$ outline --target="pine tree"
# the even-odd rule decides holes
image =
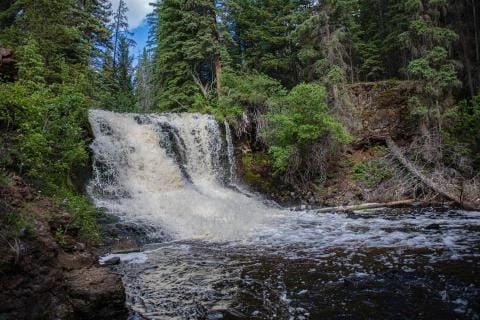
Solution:
[[[290,87],[298,83],[297,74],[296,47],[290,36],[295,27],[302,19],[303,7],[306,1],[298,0],[262,0],[258,1],[248,0],[231,0],[226,2],[226,24],[236,45],[230,51],[234,68],[244,71],[254,71],[264,73],[274,78],[281,80],[283,84]]]
[[[110,40],[111,32],[109,28],[110,18],[112,13],[111,8],[112,6],[109,0],[82,0],[80,3],[83,14],[83,22],[88,24],[85,29],[88,34],[88,40],[92,48],[93,54],[92,65],[96,70],[100,69],[104,62],[110,58],[106,55],[110,48]]]
[[[458,39],[458,35],[450,28],[442,24],[442,19],[446,10],[448,0],[439,0],[434,2],[422,0],[417,0],[405,2],[405,7],[410,14],[411,18],[410,26],[408,31],[400,35],[400,41],[409,48],[410,56],[410,60],[407,71],[412,75],[423,82],[423,89],[430,98],[429,106],[438,108],[442,98],[449,93],[454,85],[458,82],[455,62],[451,60],[450,49],[453,43]]]
[[[132,72],[132,68],[133,58],[130,54],[130,45],[128,40],[125,36],[121,36],[119,40],[118,57],[117,68],[117,72],[116,76],[119,89],[122,92],[133,92]]]
[[[190,0],[186,1],[174,0],[165,0],[158,5],[157,43],[154,59],[155,68],[154,83],[155,92],[158,92],[157,101],[159,108],[163,110],[178,108],[188,109],[193,103],[195,99],[201,99],[208,100],[215,84],[219,88],[220,83],[218,78],[221,69],[219,37],[217,32],[216,11],[214,0]]]
[[[113,53],[113,69],[116,70],[116,66],[118,58],[119,53],[119,49],[121,39],[123,38],[127,39],[127,36],[131,35],[129,31],[129,27],[128,20],[127,16],[128,10],[125,0],[120,0],[119,4],[114,13],[113,18],[113,22],[111,26],[112,31]]]
[[[111,56],[105,58],[102,68],[101,75],[105,79],[106,87],[109,91],[110,101],[104,101],[105,108],[121,111],[130,111],[134,109],[135,101],[133,90],[133,59],[130,53],[130,49],[135,43],[130,37],[129,25],[127,16],[128,10],[125,0],[121,0],[113,15],[113,21],[110,26],[112,38],[111,39],[111,46],[107,48],[106,54]],[[109,76],[113,77],[109,80],[105,78]]]
[[[146,48],[145,47],[142,54],[139,58],[136,70],[135,78],[136,80],[136,87],[135,85],[137,103],[138,109],[142,111],[148,111],[152,106],[151,78],[151,61],[150,57]]]
[[[130,45],[128,40],[125,36],[121,36],[119,40],[118,51],[118,59],[115,72],[115,83],[117,91],[113,93],[114,103],[113,110],[118,111],[133,111],[135,106],[135,99],[133,89],[133,71],[132,66],[133,58],[130,54]]]
[[[302,79],[307,81],[320,80],[327,86],[334,103],[338,108],[340,101],[340,94],[338,86],[343,83],[354,80],[354,68],[353,64],[354,38],[358,27],[357,22],[354,18],[354,14],[357,10],[358,4],[356,0],[349,0],[335,1],[327,0],[318,5],[315,4],[311,6],[311,14],[305,21],[296,28],[294,36],[296,40],[300,43],[301,49],[298,54],[299,59],[301,63]]]

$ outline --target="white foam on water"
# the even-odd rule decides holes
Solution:
[[[357,214],[353,217],[346,214],[319,214],[312,210],[306,210],[294,212],[268,206],[258,199],[228,187],[228,178],[233,175],[233,148],[228,126],[224,123],[227,136],[223,138],[218,124],[212,116],[188,113],[139,114],[123,114],[91,109],[89,116],[95,137],[91,147],[95,155],[94,176],[89,186],[89,191],[97,206],[102,207],[128,221],[132,221],[163,228],[172,234],[174,239],[197,239],[221,242],[244,243],[288,248],[293,245],[300,251],[291,254],[317,251],[321,248],[347,247],[353,250],[359,247],[394,247],[442,249],[457,252],[470,249],[478,239],[467,227],[477,230],[480,225],[480,212],[451,211],[447,217],[439,213],[428,212],[418,215],[389,216],[384,214]],[[438,228],[428,229],[434,223]]]
[[[259,201],[255,200],[222,185],[222,146],[223,142],[217,122],[211,116],[185,113],[181,114],[164,114],[152,115],[122,114],[92,109],[88,115],[96,138],[91,147],[95,155],[94,176],[89,186],[89,192],[98,207],[102,207],[126,220],[163,227],[179,239],[198,239],[225,240],[240,239],[257,233],[276,212]],[[184,145],[174,142],[177,152],[186,155],[181,164],[161,143],[175,133]],[[181,171],[181,166],[185,167],[188,177]],[[161,128],[168,127],[167,132]]]
[[[110,254],[103,256],[99,258],[99,263],[102,265],[106,264],[108,260],[118,257],[120,260],[122,262],[130,264],[141,264],[145,263],[148,259],[146,254],[142,252],[130,252],[132,253],[118,254]]]

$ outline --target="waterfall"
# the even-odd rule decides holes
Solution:
[[[236,181],[236,177],[235,175],[236,169],[236,165],[235,160],[234,149],[231,132],[230,127],[227,121],[225,119],[224,123],[225,129],[225,133],[227,145],[227,151],[229,166],[230,181],[233,185]]]
[[[254,234],[270,219],[274,211],[258,200],[247,196],[227,187],[224,182],[232,178],[234,173],[233,147],[228,126],[225,127],[227,137],[224,141],[218,124],[212,116],[188,113],[176,114],[171,113],[155,114],[123,114],[98,110],[90,110],[89,117],[95,138],[91,146],[94,156],[93,177],[88,187],[88,191],[96,206],[103,208],[127,221],[146,224],[158,227],[181,239],[191,239],[196,238],[222,240],[240,239],[249,234]]]

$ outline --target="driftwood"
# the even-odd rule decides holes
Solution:
[[[451,200],[465,209],[470,210],[480,210],[475,204],[465,201],[450,191],[439,185],[429,178],[424,174],[411,162],[405,157],[401,150],[389,136],[385,140],[389,148],[393,155],[410,173],[424,184],[435,192],[444,197]]]
[[[345,212],[363,210],[369,209],[373,209],[391,207],[397,207],[407,205],[411,205],[419,201],[415,200],[412,199],[408,200],[404,200],[385,203],[368,203],[356,205],[347,206],[343,206],[324,208],[316,210],[315,212],[320,213],[324,213]]]

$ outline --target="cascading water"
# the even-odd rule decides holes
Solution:
[[[102,111],[90,111],[90,121],[96,138],[91,147],[95,155],[94,166],[94,177],[89,186],[89,192],[96,205],[129,221],[152,224],[165,229],[177,238],[188,239],[196,238],[222,240],[240,239],[258,231],[274,212],[262,203],[228,188],[225,183],[230,180],[231,159],[223,159],[227,149],[221,136],[219,126],[213,117],[199,114],[171,114],[149,115],[121,114]]]
[[[230,182],[235,184],[236,180],[236,173],[235,175],[236,168],[236,164],[235,159],[233,142],[230,127],[227,121],[225,120],[224,122],[226,139],[227,145],[227,152],[229,164]]]
[[[351,214],[318,214],[313,211],[293,211],[277,208],[230,185],[235,182],[234,153],[229,127],[225,122],[225,139],[214,117],[197,114],[124,114],[92,110],[89,115],[95,138],[91,146],[94,154],[94,173],[88,189],[95,204],[125,221],[151,226],[170,235],[172,240],[146,246],[140,256],[125,255],[119,269],[123,275],[133,319],[331,319],[364,318],[377,319],[432,318],[479,319],[480,279],[480,213],[449,210],[420,209],[414,212],[359,212]]]

